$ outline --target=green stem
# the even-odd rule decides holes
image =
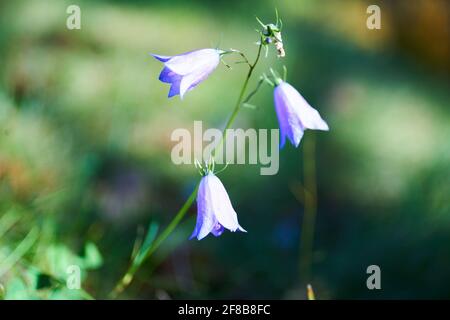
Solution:
[[[135,264],[132,263],[127,271],[110,294],[110,297],[113,298],[117,297],[133,280],[135,274],[144,261],[150,257],[160,246],[164,241],[173,231],[178,225],[192,204],[197,194],[198,183],[195,188],[187,200],[179,211],[163,232],[156,238],[151,247],[147,253],[146,256],[140,259],[139,263]]]
[[[144,258],[137,264],[131,264],[127,271],[114,288],[109,295],[110,298],[116,298],[133,280],[136,273],[145,260],[147,260],[160,246],[165,240],[175,229],[184,217],[194,201],[197,193],[199,183],[197,185],[184,204],[166,228],[155,240],[152,246]],[[221,139],[218,146],[213,151],[214,156],[218,147],[221,146],[226,139],[225,132],[233,123],[241,107],[246,90],[250,79],[261,55],[262,41],[260,43],[258,50],[257,55],[253,64],[249,64],[249,70],[236,104],[230,117],[223,131]]]
[[[316,174],[315,151],[315,137],[312,133],[304,142],[304,213],[303,222],[301,230],[300,257],[300,279],[302,283],[311,283],[311,273],[313,253],[314,232],[317,210],[317,189]]]
[[[265,80],[261,78],[254,90],[250,93],[247,96],[243,101],[242,104],[243,105],[249,102],[253,96],[257,93],[261,86],[264,82]]]
[[[21,217],[13,210],[9,210],[0,220],[0,238],[17,222],[19,221]]]
[[[258,50],[257,55],[253,64],[249,64],[249,70],[246,78],[242,87],[235,106],[231,115],[222,133],[221,139],[218,145],[214,149],[213,154],[215,157],[217,149],[220,149],[226,140],[226,130],[230,128],[242,106],[244,95],[246,91],[249,81],[257,64],[259,60],[261,55],[262,43],[263,43],[261,38]],[[248,100],[250,99],[245,99]]]

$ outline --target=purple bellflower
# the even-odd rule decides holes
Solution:
[[[197,220],[195,228],[190,238],[191,239],[196,237],[199,241],[211,233],[218,238],[223,232],[225,228],[233,232],[238,231],[247,232],[238,224],[237,214],[233,208],[228,195],[222,183],[216,175],[210,170],[201,180],[198,191],[197,198]]]
[[[308,103],[295,88],[286,82],[279,80],[274,90],[274,98],[275,108],[280,128],[280,148],[283,148],[287,137],[294,146],[298,147],[306,129],[311,129],[328,131],[329,129],[328,125],[321,117],[317,110],[310,106]]]
[[[150,54],[160,61],[164,63],[164,67],[160,74],[159,79],[160,81],[171,84],[168,96],[169,98],[179,94],[181,100],[186,92],[191,90],[207,78],[210,74],[218,65],[220,61],[220,55],[224,52],[216,49],[202,49],[173,56],[163,56],[154,54]]]

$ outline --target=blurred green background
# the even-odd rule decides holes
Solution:
[[[177,128],[193,129],[193,120],[204,120],[204,126],[222,128],[231,112],[246,71],[244,64],[229,70],[221,64],[211,77],[181,99],[167,99],[168,86],[158,81],[161,64],[149,56],[148,52],[171,55],[206,47],[237,48],[254,57],[257,39],[255,14],[265,21],[273,20],[276,6],[284,23],[283,38],[287,55],[283,61],[276,59],[274,51],[257,66],[256,74],[287,64],[289,80],[322,115],[332,129],[329,133],[307,131],[299,150],[287,145],[280,154],[280,172],[274,176],[260,176],[257,165],[231,166],[220,175],[247,234],[229,233],[199,241],[186,241],[195,224],[195,204],[179,228],[137,273],[134,283],[119,297],[146,299],[185,298],[249,298],[304,299],[306,282],[312,283],[318,299],[450,298],[450,89],[450,3],[444,0],[386,1],[291,0],[287,1],[75,1],[81,8],[82,30],[66,29],[66,7],[74,1],[0,1],[0,296],[9,299],[89,298],[86,292],[66,289],[67,265],[76,264],[82,268],[82,287],[96,298],[104,298],[127,269],[135,240],[153,220],[164,228],[182,205],[200,177],[193,166],[176,166],[170,161],[170,133]],[[314,137],[316,142],[318,208],[310,278],[306,279],[299,271],[301,230],[304,208],[296,186],[303,181],[304,144]],[[243,108],[234,127],[249,128],[278,128],[270,87],[266,87],[255,97],[256,110]],[[382,30],[366,29],[367,5],[379,4],[382,16]],[[373,264],[380,265],[382,290],[368,290],[366,268]]]

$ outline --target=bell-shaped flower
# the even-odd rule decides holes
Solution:
[[[218,65],[220,61],[220,56],[223,51],[215,49],[202,49],[173,56],[164,56],[152,54],[153,57],[164,63],[164,67],[159,77],[160,81],[171,84],[168,96],[169,98],[179,94],[182,99],[186,92],[191,90],[207,78],[210,74]]]
[[[293,86],[284,81],[280,81],[274,90],[274,99],[275,107],[280,129],[280,149],[284,146],[287,137],[294,146],[298,147],[306,129],[311,129],[328,131],[329,129],[328,125],[321,117],[317,110],[310,106],[307,102]]]
[[[190,238],[191,239],[196,237],[199,241],[211,233],[216,237],[221,235],[225,228],[233,232],[238,231],[247,232],[238,224],[237,214],[233,208],[228,195],[222,183],[217,176],[210,172],[203,176],[199,186],[197,197],[197,220],[195,228]]]

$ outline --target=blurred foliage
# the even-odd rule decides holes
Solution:
[[[204,120],[204,126],[221,128],[230,113],[246,69],[236,64],[231,71],[223,66],[183,100],[166,98],[168,87],[157,80],[161,65],[147,53],[174,54],[205,47],[237,48],[254,56],[256,36],[255,14],[267,22],[277,6],[284,21],[283,37],[288,57],[280,62],[272,53],[256,70],[287,65],[289,79],[321,113],[331,127],[330,133],[316,133],[319,207],[313,265],[313,286],[317,298],[450,298],[450,208],[450,177],[449,2],[442,0],[393,1],[332,0],[240,1],[78,1],[82,11],[82,29],[70,31],[65,28],[67,1],[0,1],[0,220],[0,295],[7,299],[81,299],[104,298],[129,266],[134,244],[152,220],[162,227],[170,221],[199,179],[193,166],[175,166],[170,160],[170,133],[177,127],[192,129],[194,120]],[[123,298],[306,298],[305,282],[298,273],[300,230],[304,208],[291,187],[302,180],[302,150],[287,146],[280,154],[280,170],[277,176],[259,176],[259,166],[232,166],[221,175],[247,234],[227,234],[199,242],[186,240],[194,226],[195,206],[190,211],[189,217],[137,274],[136,279]],[[234,127],[277,128],[270,89],[263,89],[254,100],[257,110],[243,109]],[[367,5],[377,3],[382,7],[382,30],[368,30],[365,26]],[[366,290],[366,268],[375,263],[382,269],[382,291]],[[83,291],[66,289],[67,266],[80,265]]]

